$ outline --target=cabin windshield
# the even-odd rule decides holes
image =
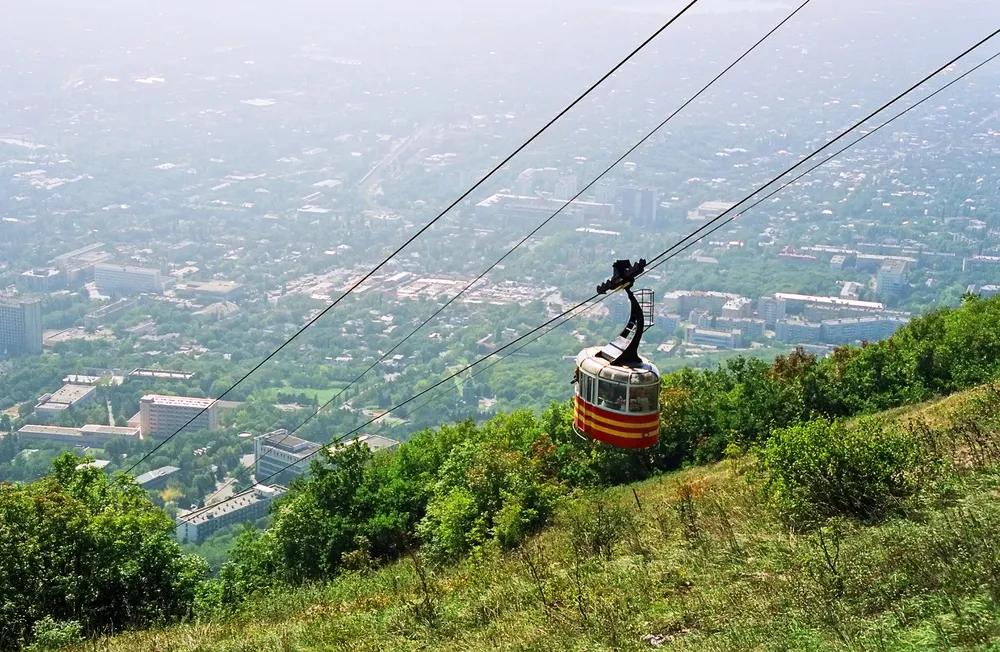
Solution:
[[[614,410],[625,411],[626,399],[626,386],[620,383],[601,379],[598,386],[598,406],[605,407]]]
[[[646,413],[656,411],[657,407],[658,385],[637,385],[629,387],[629,412],[635,412]]]

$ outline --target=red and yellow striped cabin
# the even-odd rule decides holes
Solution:
[[[580,435],[617,447],[628,448],[645,448],[655,445],[659,436],[659,413],[658,409],[659,373],[655,366],[646,359],[634,367],[615,365],[598,355],[602,347],[590,347],[577,356],[577,374],[575,379],[574,428]]]

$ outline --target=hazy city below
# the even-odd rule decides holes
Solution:
[[[678,2],[252,2],[174,2],[23,2],[5,9],[0,36],[0,482],[37,479],[61,450],[74,450],[108,471],[127,470],[177,519],[246,491],[242,522],[262,519],[268,503],[309,466],[299,461],[352,429],[372,449],[392,448],[426,427],[569,399],[576,351],[608,341],[627,320],[625,300],[617,296],[483,372],[459,376],[420,401],[387,410],[589,296],[619,258],[650,258],[728,210],[752,191],[987,34],[1000,20],[1000,3],[815,0],[676,118],[361,380],[353,380],[764,34],[798,3],[749,0],[704,0],[390,263],[224,398],[214,400],[500,161],[680,8]],[[841,345],[884,340],[921,313],[1000,290],[1000,69],[994,62],[676,256],[641,280],[655,295],[656,326],[644,338],[644,353],[663,370],[715,366],[736,354],[770,359],[799,347],[822,358]],[[992,41],[863,127],[867,130],[997,52]],[[212,530],[177,535],[200,543]],[[263,491],[252,483],[281,470]],[[135,469],[134,462],[169,438]]]

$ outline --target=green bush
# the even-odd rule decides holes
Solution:
[[[82,625],[78,622],[73,620],[67,621],[56,621],[50,616],[46,616],[40,620],[35,622],[33,626],[33,632],[34,642],[27,648],[27,652],[43,652],[51,650],[58,650],[83,641]]]
[[[775,431],[761,453],[760,463],[766,479],[766,490],[781,513],[796,528],[808,528],[832,516],[850,516],[866,522],[878,521],[898,512],[917,489],[916,475],[925,456],[920,444],[912,438],[877,419],[867,418],[854,422],[817,420]]]

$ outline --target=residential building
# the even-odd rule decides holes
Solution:
[[[137,304],[137,299],[130,299],[122,298],[102,306],[84,316],[84,326],[87,328],[96,328],[102,325],[110,323],[115,320],[118,316]]]
[[[907,284],[907,263],[901,260],[893,259],[882,263],[876,276],[876,290],[881,297],[890,298],[898,296],[905,291]]]
[[[735,319],[748,318],[752,316],[752,301],[748,298],[742,296],[737,298],[728,300],[722,307],[721,314],[722,318]]]
[[[675,332],[681,323],[681,319],[680,315],[668,313],[657,315],[657,327],[664,333],[669,335]]]
[[[709,311],[701,309],[693,309],[688,316],[688,322],[689,322],[698,328],[709,329],[713,326],[713,317]]]
[[[218,415],[219,405],[212,399],[151,394],[143,396],[140,400],[140,429],[143,437],[164,438],[173,434],[182,428],[192,431],[202,430],[215,431],[219,428]]]
[[[667,312],[684,315],[696,309],[705,310],[714,315],[719,314],[724,306],[731,300],[740,299],[740,295],[713,291],[696,291],[680,290],[665,293],[661,300],[662,309]]]
[[[742,344],[742,334],[739,330],[725,331],[705,329],[694,326],[688,326],[686,330],[686,343],[698,346],[710,346],[725,349],[730,349],[739,348]]]
[[[579,189],[578,177],[574,174],[562,174],[554,183],[552,193],[554,197],[559,199],[568,200],[576,195]]]
[[[340,447],[356,443],[360,443],[365,445],[373,452],[392,449],[400,446],[400,441],[375,434],[362,434],[357,436],[345,443],[339,444]]]
[[[146,472],[135,477],[136,484],[144,489],[149,490],[159,489],[165,487],[170,478],[177,474],[181,470],[177,467],[168,465]]]
[[[777,321],[775,325],[775,336],[778,341],[789,343],[816,343],[820,342],[821,336],[821,325],[817,323],[785,318]]]
[[[179,513],[176,522],[175,537],[180,542],[199,543],[212,533],[231,524],[252,521],[266,515],[273,500],[285,492],[285,488],[277,485],[260,485],[244,491],[214,505]]]
[[[37,355],[42,353],[42,326],[40,301],[36,299],[30,300],[6,300],[0,301],[0,356],[25,354],[30,355]]]
[[[1000,256],[977,255],[969,257],[963,259],[961,268],[963,272],[976,274],[975,282],[981,282],[994,283],[1000,280]]]
[[[776,322],[785,318],[786,306],[785,301],[772,296],[765,296],[758,299],[758,315],[765,323],[769,327],[773,327]]]
[[[99,291],[112,296],[118,296],[142,293],[160,293],[164,290],[159,270],[154,269],[104,263],[99,263],[94,266],[94,281]]]
[[[851,308],[859,310],[880,311],[885,310],[885,305],[879,302],[861,301],[828,296],[805,295],[790,293],[776,293],[772,296],[777,300],[783,302],[787,313],[799,313],[807,304],[813,304],[844,308]]]
[[[136,368],[129,372],[127,375],[130,380],[139,379],[172,380],[182,380],[186,381],[194,378],[194,372],[189,372],[173,370],[168,370],[141,368]]]
[[[983,298],[989,298],[995,296],[1000,293],[1000,286],[991,284],[987,285],[984,285],[979,288],[978,294]]]
[[[888,338],[897,330],[906,324],[908,320],[892,317],[862,317],[825,320],[821,322],[821,342],[829,344],[845,344],[860,341],[868,341],[873,342]]]
[[[95,265],[109,260],[111,256],[107,252],[103,251],[104,243],[100,242],[85,246],[55,257],[52,262],[57,268],[65,274],[67,284],[74,286],[82,285],[93,278]]]
[[[721,331],[734,330],[739,330],[742,335],[742,340],[743,346],[747,346],[751,342],[764,342],[765,322],[760,319],[743,318],[735,319],[723,318],[721,317],[716,320],[715,325],[716,329]]]

